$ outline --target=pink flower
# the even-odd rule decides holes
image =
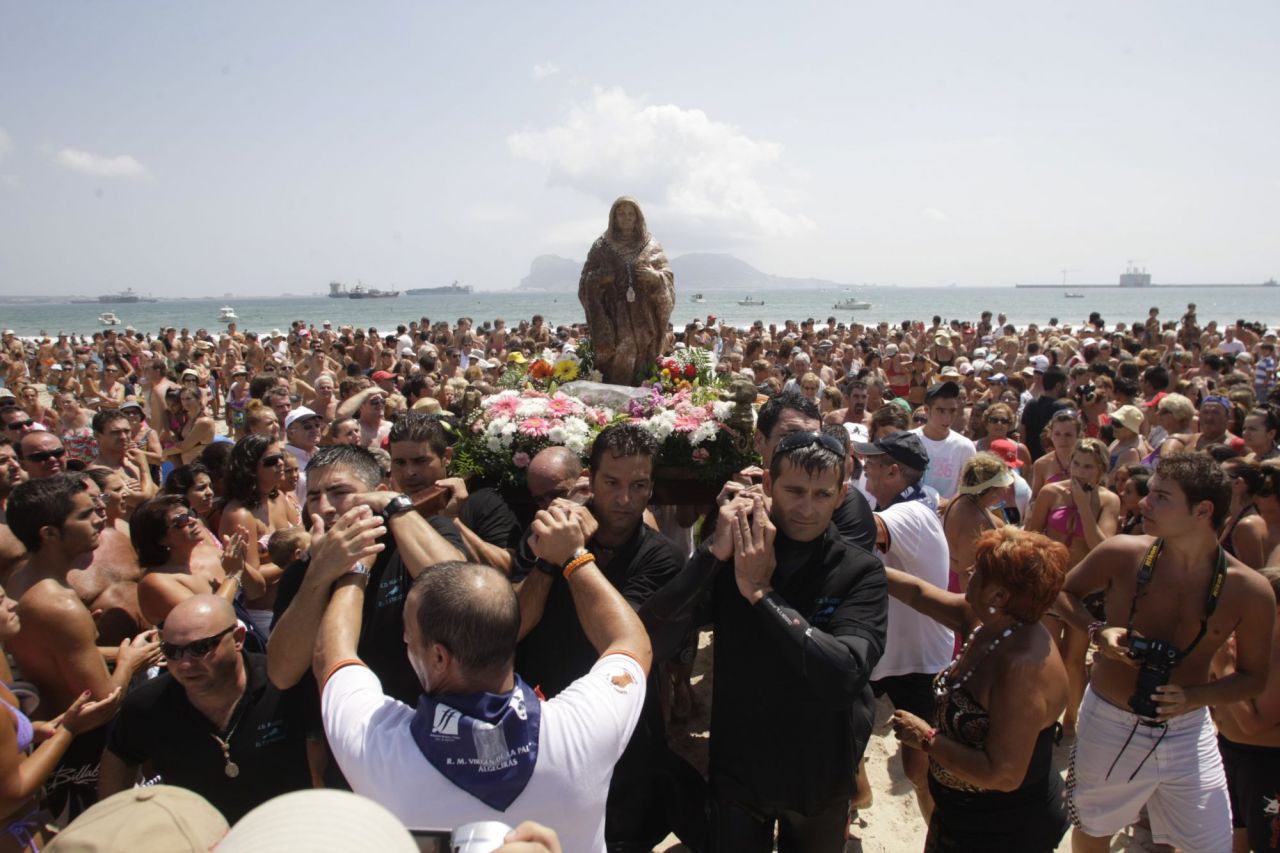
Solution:
[[[710,458],[710,451],[704,447],[697,447],[692,453],[692,458],[695,463],[701,464],[707,462]]]
[[[673,425],[674,432],[691,432],[697,429],[701,426],[703,419],[697,416],[691,415],[681,415],[676,418]]]
[[[512,461],[517,468],[526,468],[530,463],[530,458],[528,454],[522,451],[521,451],[514,454]]]
[[[521,434],[532,437],[539,438],[546,437],[552,427],[552,423],[547,419],[535,416],[527,418],[519,425],[518,430]]]
[[[504,417],[510,418],[514,416],[520,404],[520,398],[515,396],[499,396],[494,399],[492,403],[488,406],[489,415],[493,418]]]
[[[578,406],[575,401],[570,398],[558,395],[550,400],[547,407],[547,413],[553,416],[563,417],[575,414],[578,410]]]

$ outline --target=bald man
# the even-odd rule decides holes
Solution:
[[[99,795],[102,799],[136,784],[140,765],[147,762],[163,783],[189,788],[207,799],[232,823],[258,805],[278,795],[310,787],[303,728],[289,706],[298,700],[270,685],[266,673],[266,656],[243,651],[246,628],[238,623],[231,604],[224,598],[207,594],[189,597],[173,608],[165,619],[161,647],[168,662],[168,673],[146,683],[126,697],[102,758]]]
[[[566,447],[557,445],[546,448],[534,456],[527,471],[527,486],[537,509],[548,509],[556,499],[562,498],[571,500],[589,495],[589,482],[585,476],[586,471],[581,458]]]

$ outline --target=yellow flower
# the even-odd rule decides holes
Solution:
[[[575,380],[578,374],[578,367],[577,363],[571,360],[565,359],[556,364],[554,370],[554,378],[559,381],[564,382]]]

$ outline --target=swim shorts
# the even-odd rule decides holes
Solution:
[[[1226,773],[1235,827],[1247,829],[1250,850],[1260,853],[1275,853],[1280,850],[1280,747],[1272,747],[1238,744],[1219,735],[1218,742]]]
[[[1080,708],[1076,742],[1073,746],[1067,780],[1067,807],[1073,824],[1087,835],[1106,838],[1137,821],[1143,804],[1147,805],[1154,842],[1177,845],[1185,853],[1220,853],[1231,849],[1232,814],[1216,734],[1207,709],[1196,710],[1155,726],[1129,711],[1114,706],[1088,689]]]

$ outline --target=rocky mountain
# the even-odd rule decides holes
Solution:
[[[694,290],[771,290],[783,287],[808,288],[827,288],[844,286],[839,283],[818,279],[783,277],[762,272],[733,255],[717,253],[690,253],[671,259],[671,266],[675,273],[677,286],[681,291]],[[581,269],[581,262],[554,255],[544,255],[534,259],[529,274],[521,280],[518,290],[576,291]]]

